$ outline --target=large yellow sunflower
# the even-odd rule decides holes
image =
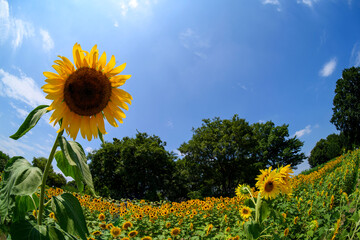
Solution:
[[[257,187],[258,187],[261,194],[265,199],[270,199],[274,198],[279,194],[281,190],[280,185],[281,187],[281,179],[280,181],[281,176],[280,174],[274,171],[273,171],[265,178],[264,178],[260,185],[259,183]]]
[[[91,49],[90,53],[81,49],[80,45],[76,43],[73,48],[74,65],[67,57],[59,56],[60,60],[55,60],[56,65],[53,66],[57,73],[49,72],[44,72],[47,84],[42,87],[43,91],[47,94],[46,98],[53,101],[47,110],[54,110],[50,118],[50,122],[54,122],[54,126],[61,120],[61,125],[59,132],[64,130],[75,140],[80,129],[82,137],[90,140],[97,137],[99,133],[106,134],[104,122],[104,117],[113,127],[118,127],[116,120],[122,123],[124,118],[126,117],[122,109],[128,110],[128,105],[125,103],[131,104],[132,98],[130,94],[123,90],[117,88],[125,83],[132,75],[117,75],[125,69],[125,63],[115,68],[115,56],[111,57],[110,61],[106,64],[106,55],[105,51],[99,58],[99,52],[96,45]]]

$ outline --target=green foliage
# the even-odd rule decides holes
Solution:
[[[60,227],[66,232],[74,235],[79,236],[83,239],[86,240],[86,234],[89,234],[86,223],[81,206],[77,198],[76,198],[71,194],[65,193],[60,196],[56,196],[52,197],[51,202],[51,206]]]
[[[4,169],[6,165],[10,158],[9,156],[1,151],[0,152],[0,172],[4,171]]]
[[[326,139],[320,139],[312,150],[310,154],[310,156],[308,160],[311,167],[313,168],[317,166],[327,162],[332,159],[342,154],[345,147],[345,140],[343,134],[338,135],[336,134],[329,134]]]
[[[305,155],[299,152],[303,143],[294,137],[289,139],[288,129],[288,125],[276,126],[273,122],[269,121],[265,123],[257,123],[250,125],[243,119],[241,119],[235,114],[231,120],[223,120],[219,118],[209,119],[204,119],[201,127],[194,129],[192,139],[188,142],[181,145],[179,149],[181,153],[185,155],[183,171],[188,180],[189,184],[190,193],[198,197],[199,190],[203,197],[210,196],[233,196],[235,187],[240,183],[254,184],[254,180],[260,169],[271,166],[276,167],[283,165],[291,164],[293,168],[305,159]]]
[[[332,123],[335,125],[336,129],[342,132],[346,138],[347,142],[347,148],[350,149],[354,146],[360,146],[360,67],[352,67],[348,69],[344,69],[342,74],[342,78],[338,79],[336,84],[335,95],[333,102],[333,115],[330,121]]]
[[[49,171],[48,176],[45,184],[51,187],[56,187],[60,188],[66,184],[66,180],[64,176],[63,175],[59,173],[55,173],[52,166],[51,165]],[[47,160],[47,159],[43,157],[35,158],[34,156],[32,163],[34,167],[36,167],[40,168],[42,172],[44,171]]]
[[[16,240],[64,240],[66,239],[64,235],[65,235],[62,231],[53,226],[51,226],[37,225],[32,222],[24,220],[23,221],[17,222],[13,224],[12,224],[10,232],[11,232],[11,239]],[[77,238],[73,238],[71,239],[75,239]]]
[[[76,182],[81,193],[84,188],[84,183],[89,187],[92,193],[96,193],[94,191],[93,182],[91,174],[84,151],[80,144],[74,141],[68,141],[63,137],[59,138],[59,143],[61,150],[55,154],[55,158],[57,162],[57,165],[61,171],[66,175],[64,176],[69,176],[73,178]]]
[[[114,143],[106,143],[98,150],[88,155],[89,160],[91,160],[90,167],[91,172],[94,179],[95,187],[101,196],[110,196],[117,199],[124,198],[136,198],[140,199],[145,198],[151,200],[158,200],[162,197],[173,195],[169,191],[172,187],[174,193],[177,187],[173,176],[175,170],[174,155],[165,150],[165,143],[161,141],[159,137],[155,136],[149,136],[145,133],[138,133],[135,138],[126,137],[121,140],[114,138]]]
[[[262,168],[266,168],[270,166],[276,168],[281,165],[285,166],[289,164],[294,170],[298,164],[302,163],[305,158],[305,154],[300,152],[303,145],[303,142],[296,138],[296,136],[289,138],[288,125],[284,124],[281,126],[276,126],[272,121],[268,121],[265,123],[256,123],[251,125],[252,128],[257,140],[258,144],[256,148],[256,152],[257,158],[261,159],[261,163],[263,164]]]
[[[27,116],[25,120],[16,133],[9,137],[11,138],[15,140],[16,140],[23,136],[24,135],[33,128],[44,114],[48,112],[47,107],[50,107],[47,105],[40,105],[30,112],[28,116]]]
[[[15,204],[15,196],[33,195],[41,183],[41,173],[40,169],[36,167],[32,167],[29,162],[25,159],[21,157],[12,157],[9,161],[6,167],[3,175],[3,179],[0,185],[0,210],[1,222],[3,223],[8,214],[10,210]]]
[[[221,120],[220,118],[208,119],[204,119],[201,127],[192,130],[194,134],[188,143],[183,143],[178,150],[185,155],[184,159],[188,174],[187,174],[190,187],[190,191],[201,191],[202,196],[229,196],[234,194],[235,187],[240,183],[248,183],[254,179],[250,176],[257,174],[256,161],[253,157],[252,153],[256,145],[256,140],[249,123],[235,115],[231,120]]]

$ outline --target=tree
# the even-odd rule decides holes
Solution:
[[[0,152],[0,172],[4,171],[5,167],[7,163],[10,158],[9,156],[1,151]]]
[[[192,139],[180,146],[179,151],[185,155],[183,160],[186,167],[184,171],[188,177],[188,184],[191,191],[189,197],[210,196],[233,196],[235,187],[240,183],[252,183],[257,173],[257,169],[256,165],[257,161],[254,157],[253,153],[257,143],[252,130],[248,123],[243,119],[241,119],[235,114],[231,120],[222,120],[217,117],[212,120],[208,119],[204,119],[201,127],[196,129],[192,128],[193,134]]]
[[[343,134],[329,134],[326,139],[320,139],[312,150],[310,154],[310,156],[308,160],[309,163],[312,168],[324,163],[325,163],[334,158],[341,155],[345,147],[345,140]]]
[[[155,136],[150,136],[145,133],[138,132],[135,138],[125,137],[121,140],[114,138],[112,143],[104,143],[101,148],[88,155],[88,159],[92,161],[89,166],[92,174],[96,191],[101,195],[109,196],[116,199],[125,198],[135,198],[140,199],[144,198],[150,200],[155,201],[170,195],[169,192],[173,186],[173,176],[175,169],[174,154],[166,151],[165,148],[166,143],[161,141],[159,137]]]
[[[341,131],[344,135],[346,139],[346,144],[348,149],[360,145],[360,67],[352,67],[348,69],[344,69],[342,74],[342,78],[338,79],[336,84],[335,95],[333,102],[333,115],[330,122],[334,124],[337,130]]]
[[[55,173],[52,166],[50,166],[50,168],[47,179],[46,184],[47,185],[51,187],[56,187],[60,188],[64,186],[66,184],[66,180],[64,176],[60,173]],[[42,157],[36,158],[34,157],[32,162],[33,166],[40,168],[42,172],[44,171],[47,160],[46,158]]]
[[[256,123],[251,125],[258,144],[256,150],[256,156],[261,160],[259,161],[263,164],[262,168],[266,168],[270,166],[276,168],[282,165],[285,166],[290,164],[292,168],[296,168],[297,165],[303,162],[306,157],[305,154],[300,152],[303,145],[303,142],[296,138],[296,136],[289,138],[288,125],[284,124],[281,126],[277,126],[271,121],[269,121],[265,123]]]

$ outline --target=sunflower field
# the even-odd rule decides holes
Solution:
[[[360,239],[360,192],[357,186],[359,168],[360,150],[355,150],[339,157],[327,163],[321,168],[307,174],[302,174],[292,177],[292,170],[287,166],[276,169],[270,169],[262,170],[257,179],[256,188],[244,185],[240,185],[234,190],[235,196],[231,198],[226,197],[214,198],[196,199],[180,202],[149,202],[145,200],[120,200],[96,198],[84,194],[72,193],[78,200],[83,210],[90,235],[86,239],[132,239],[136,240],[161,239],[324,239]],[[49,188],[46,192],[47,199],[64,194],[62,189]],[[48,217],[45,221],[50,224],[57,224],[57,219],[53,212],[48,212]],[[36,218],[36,212],[29,214]]]

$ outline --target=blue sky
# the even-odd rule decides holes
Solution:
[[[96,43],[100,51],[116,57],[117,65],[127,62],[127,66],[123,73],[133,75],[122,88],[134,97],[123,124],[116,128],[106,125],[109,134],[105,135],[106,141],[127,136],[135,137],[136,130],[158,136],[167,143],[167,150],[176,152],[178,147],[192,138],[192,128],[201,126],[202,119],[218,117],[228,119],[237,114],[251,123],[272,120],[276,125],[289,124],[290,137],[296,136],[304,142],[303,151],[307,156],[318,140],[338,131],[329,121],[332,115],[332,103],[337,79],[341,77],[343,69],[360,65],[360,0],[234,0],[223,1],[117,0],[95,1],[89,0],[59,1],[40,1],[0,0],[0,135],[0,150],[12,156],[21,155],[31,161],[33,157],[47,157],[56,135],[56,130],[48,122],[50,115],[45,115],[36,127],[17,142],[9,138],[17,129],[31,110],[39,104],[49,104],[40,88],[44,83],[43,71],[53,71],[52,66],[58,55],[65,56],[72,60],[72,47],[77,42],[87,51]],[[100,148],[100,140],[89,141],[77,138],[86,151]],[[299,168],[298,172],[309,167],[306,160]]]

